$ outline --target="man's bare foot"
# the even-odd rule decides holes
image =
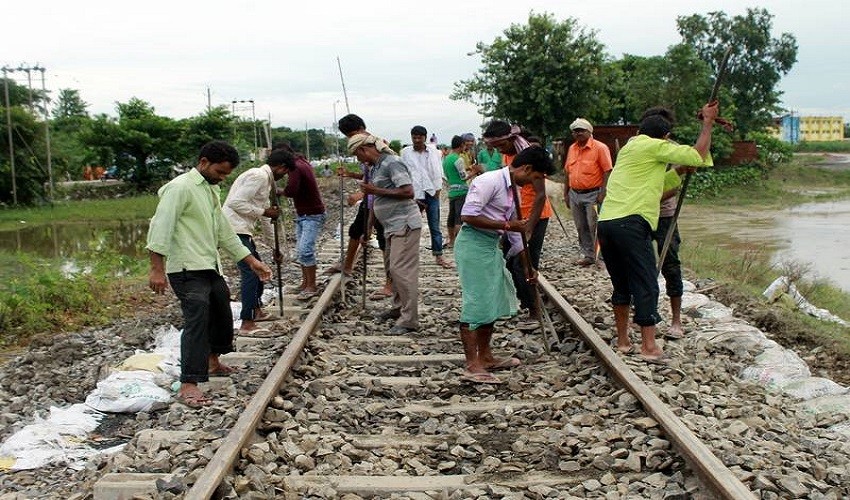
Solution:
[[[436,256],[435,260],[436,260],[437,265],[447,269],[450,269],[454,267],[449,261],[442,256]]]
[[[183,382],[176,397],[177,401],[191,408],[199,408],[211,404],[212,400],[205,395],[198,387],[197,384]]]
[[[684,331],[681,324],[673,324],[668,328],[666,333],[666,337],[674,339],[680,339],[684,337]]]

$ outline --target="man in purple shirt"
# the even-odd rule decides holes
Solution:
[[[322,229],[326,220],[326,211],[319,190],[312,165],[301,155],[294,152],[288,144],[282,143],[279,148],[289,153],[283,157],[288,179],[282,194],[287,197],[293,199],[296,215],[296,250],[297,260],[302,270],[302,280],[298,300],[306,300],[314,296],[318,293],[316,281],[316,240]]]
[[[502,382],[489,371],[521,365],[518,358],[494,358],[490,346],[495,322],[499,317],[516,315],[517,300],[512,278],[505,266],[505,260],[498,240],[506,233],[512,245],[507,255],[511,256],[523,251],[520,235],[526,228],[527,220],[516,220],[513,184],[523,186],[538,180],[542,182],[544,176],[554,170],[547,151],[539,146],[532,146],[518,153],[509,168],[486,172],[475,178],[470,186],[461,214],[463,225],[456,240],[455,257],[462,290],[462,307],[460,319],[460,333],[466,359],[466,370],[462,378],[471,382],[496,384]]]

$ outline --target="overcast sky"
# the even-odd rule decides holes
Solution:
[[[47,89],[78,88],[91,113],[115,114],[113,105],[137,97],[151,103],[159,114],[179,118],[197,115],[206,108],[208,88],[213,106],[252,99],[257,118],[271,118],[272,126],[330,128],[333,120],[347,112],[336,57],[340,57],[351,112],[361,115],[372,132],[393,139],[408,140],[410,127],[420,123],[446,143],[454,133],[479,132],[482,118],[472,105],[448,100],[455,82],[472,77],[479,60],[468,55],[479,41],[490,42],[513,23],[525,23],[530,11],[553,13],[559,21],[573,16],[584,26],[594,30],[609,54],[660,55],[679,40],[675,27],[675,16],[721,10],[731,16],[744,13],[747,7],[765,7],[774,15],[774,36],[790,31],[799,43],[798,62],[781,83],[785,106],[801,114],[841,115],[850,120],[850,36],[848,32],[848,3],[844,0],[766,0],[759,2],[732,0],[627,0],[498,2],[494,0],[361,2],[330,0],[312,2],[256,0],[149,0],[145,2],[44,0],[5,2],[0,32],[1,64],[11,67],[40,64],[46,68]],[[239,106],[236,113],[250,118],[251,106]],[[15,73],[13,77],[26,85],[25,74]]]

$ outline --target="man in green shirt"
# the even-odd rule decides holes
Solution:
[[[655,339],[656,325],[660,320],[657,310],[659,291],[655,255],[652,245],[652,232],[657,226],[664,183],[668,163],[686,166],[711,166],[709,153],[713,123],[718,114],[718,102],[711,102],[702,108],[702,129],[694,146],[678,145],[668,140],[673,126],[673,113],[665,108],[650,108],[641,119],[639,131],[619,152],[615,166],[608,180],[606,197],[599,218],[598,231],[602,254],[613,286],[611,301],[614,310],[618,349],[625,354],[633,350],[628,333],[628,320],[630,304],[635,308],[634,322],[641,327],[641,358],[648,362],[666,363],[668,358],[657,345]]]
[[[164,293],[170,284],[181,304],[184,320],[181,342],[181,386],[177,396],[178,400],[191,407],[199,407],[212,402],[198,388],[197,383],[208,381],[210,375],[224,375],[232,373],[234,369],[220,362],[219,356],[233,351],[233,320],[230,305],[230,292],[221,274],[222,268],[217,248],[222,248],[235,262],[244,261],[263,282],[271,278],[271,269],[253,256],[242,243],[222,213],[219,184],[239,164],[239,155],[233,147],[221,141],[214,141],[202,146],[197,167],[172,180],[159,190],[160,201],[150,223],[147,242],[151,266],[148,285],[156,293]]]
[[[468,191],[467,180],[469,176],[467,170],[470,165],[466,161],[463,154],[465,150],[465,142],[461,136],[453,136],[451,143],[451,152],[443,160],[443,170],[448,186],[449,211],[447,221],[448,237],[449,241],[446,247],[453,247],[462,223],[460,214]]]
[[[501,153],[493,146],[485,143],[485,147],[480,150],[478,154],[478,163],[482,165],[486,171],[491,171],[500,169],[503,166]]]

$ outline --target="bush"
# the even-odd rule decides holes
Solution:
[[[761,183],[765,178],[765,170],[756,165],[741,165],[736,167],[700,169],[691,179],[686,196],[690,198],[710,197],[719,195],[724,189],[734,186],[743,186]]]
[[[759,154],[759,165],[768,170],[791,160],[794,150],[792,145],[782,141],[766,133],[757,133],[755,132],[750,134],[750,138],[756,142]]]

